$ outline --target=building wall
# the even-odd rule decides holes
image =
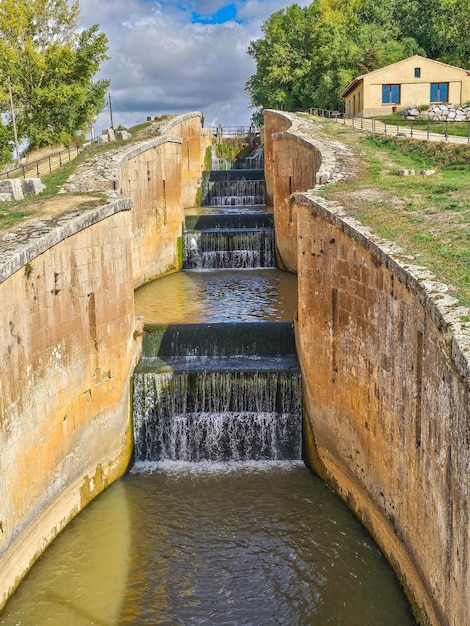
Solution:
[[[296,337],[303,378],[307,440],[306,461],[335,488],[365,524],[384,551],[406,589],[421,623],[459,626],[470,622],[470,573],[468,556],[470,552],[468,472],[470,465],[469,378],[470,337],[460,318],[469,311],[458,307],[454,299],[445,295],[446,287],[424,279],[422,271],[396,259],[396,252],[354,221],[341,206],[329,205],[314,194],[306,193],[293,195],[297,225],[299,305]]]
[[[470,98],[470,77],[465,70],[418,56],[414,56],[365,75],[355,88],[345,99],[345,109],[348,114],[353,114],[355,102],[356,108],[355,114],[364,116],[385,115],[391,113],[393,108],[404,108],[411,105],[430,105],[430,83],[444,82],[449,84],[448,102],[459,105],[468,102]],[[401,84],[400,104],[382,104],[382,88],[383,84]],[[420,77],[414,77],[414,68],[421,68]],[[359,97],[360,91],[364,92]]]

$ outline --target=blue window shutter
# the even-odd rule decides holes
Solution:
[[[392,85],[391,87],[392,93],[392,97],[391,102],[394,104],[399,104],[400,100],[400,86],[398,85]]]
[[[437,83],[431,83],[430,96],[430,101],[433,102],[438,102],[438,91],[439,91]]]
[[[382,85],[382,102],[383,104],[387,104],[390,103],[390,86],[388,85]]]
[[[448,87],[447,83],[441,83],[440,86],[440,95],[439,93],[440,98],[439,98],[441,102],[447,102],[448,100],[448,95],[447,90],[448,92]]]

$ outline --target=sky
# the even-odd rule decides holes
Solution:
[[[158,2],[154,0],[80,0],[83,28],[97,23],[109,40],[109,60],[103,64],[97,77],[111,80],[110,91],[114,127],[121,125],[129,127],[145,122],[148,116],[199,111],[204,115],[205,125],[248,126],[253,112],[245,84],[256,69],[254,60],[246,53],[250,42],[262,36],[261,26],[272,13],[291,5],[295,1],[269,0],[237,0],[228,3],[223,0],[187,0]],[[97,120],[95,127],[97,135],[111,124],[109,105]],[[310,3],[297,0],[297,5]]]

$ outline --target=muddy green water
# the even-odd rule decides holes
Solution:
[[[213,467],[198,471],[176,464],[152,473],[129,474],[97,498],[62,533],[33,568],[0,617],[0,624],[7,626],[52,625],[56,626],[161,624],[166,625],[272,625],[405,626],[414,624],[406,601],[388,564],[364,528],[329,488],[299,463],[262,463],[236,469],[229,465]]]
[[[117,626],[130,625],[199,626],[245,625],[322,626],[408,626],[414,623],[406,600],[391,569],[373,540],[338,497],[299,462],[275,464],[269,462],[260,464],[187,467],[178,463],[159,467],[157,472],[130,473],[103,493],[68,526],[34,566],[0,616],[1,626]],[[223,271],[219,272],[185,272],[156,281],[136,292],[136,312],[147,319],[163,323],[214,321],[292,320],[296,309],[296,277],[276,270]]]
[[[142,316],[147,320],[164,324],[169,323],[232,322],[278,321],[293,320],[297,307],[297,278],[292,274],[275,269],[258,269],[256,270],[227,270],[187,271],[176,273],[152,282],[137,290],[135,296],[136,314]]]

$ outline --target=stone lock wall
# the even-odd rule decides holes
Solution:
[[[297,272],[297,255],[296,251],[297,233],[297,222],[294,205],[290,201],[291,196],[295,190],[312,188],[315,184],[315,178],[321,164],[321,153],[312,149],[312,144],[303,140],[295,117],[269,110],[264,112],[265,126],[269,131],[264,133],[266,196],[267,205],[272,205],[275,226],[277,262],[279,266],[293,272]]]
[[[469,502],[470,432],[469,409],[470,340],[467,313],[427,271],[411,265],[394,249],[349,217],[345,209],[326,202],[313,193],[298,193],[292,197],[297,223],[297,255],[299,303],[296,337],[303,378],[306,415],[306,460],[343,497],[369,529],[395,569],[408,594],[420,623],[459,626],[470,622],[470,568]],[[319,149],[316,136],[311,141]]]
[[[265,128],[269,128],[268,132],[263,131],[264,139],[265,185],[266,183],[266,203],[271,206],[274,206],[274,172],[275,164],[273,150],[273,137],[277,134],[289,129],[293,122],[285,115],[270,110],[265,112]]]
[[[0,372],[0,494],[0,608],[36,558],[71,518],[75,515],[96,495],[125,471],[131,451],[131,437],[129,421],[129,379],[135,358],[133,287],[130,240],[130,203],[117,200],[111,205],[62,217],[60,226],[53,219],[42,222],[40,232],[34,229],[23,236],[18,232],[12,253],[3,255],[0,289],[0,345],[2,365]]]
[[[196,199],[198,190],[201,185],[201,177],[202,173],[201,166],[204,162],[204,156],[206,148],[212,144],[212,136],[210,130],[205,130],[201,128],[201,114],[189,114],[177,116],[169,121],[166,127],[166,132],[176,135],[181,138],[181,171],[180,171],[182,190],[182,207],[187,208],[196,206]]]
[[[0,610],[35,560],[63,528],[86,504],[125,472],[133,448],[130,421],[130,379],[140,353],[141,324],[134,314],[134,289],[141,283],[178,268],[178,239],[181,235],[184,202],[194,205],[203,162],[203,144],[209,140],[201,130],[199,112],[171,119],[172,134],[102,153],[77,172],[62,189],[69,192],[100,191],[109,196],[98,209],[82,207],[35,220],[0,235],[0,351],[3,366],[0,370]],[[189,145],[185,161],[181,149]]]
[[[333,180],[331,172],[334,168],[335,162],[333,151],[321,139],[314,146],[308,136],[311,131],[309,123],[294,115],[267,110],[264,114],[265,126],[265,172],[267,196],[273,207],[276,237],[276,246],[279,265],[293,272],[297,272],[297,229],[296,208],[290,199],[294,191],[312,189],[318,184]]]
[[[194,112],[174,117],[158,127],[158,136],[133,144],[109,150],[104,156],[100,155],[91,160],[71,177],[63,187],[64,191],[71,192],[102,191],[111,199],[125,197],[132,199],[132,246],[134,279],[136,287],[154,278],[181,269],[181,252],[180,241],[185,208],[195,206],[202,175],[203,154],[206,146],[211,142],[210,132],[201,129],[201,113]]]
[[[122,162],[119,172],[121,195],[133,199],[132,247],[134,280],[136,287],[160,275],[180,269],[178,257],[178,240],[182,235],[182,225],[184,214],[182,202],[181,157],[181,141],[178,137],[163,138],[154,141],[152,146],[135,155],[131,155]]]
[[[211,138],[209,134],[201,129],[201,115],[197,113],[189,113],[171,119],[162,130],[162,136],[136,146],[133,150],[125,152],[118,166],[118,175],[121,196],[131,198],[133,205],[133,262],[135,287],[139,286],[159,276],[181,269],[182,265],[182,226],[185,208],[196,206],[197,193],[201,183],[203,155],[206,146],[210,144]]]

